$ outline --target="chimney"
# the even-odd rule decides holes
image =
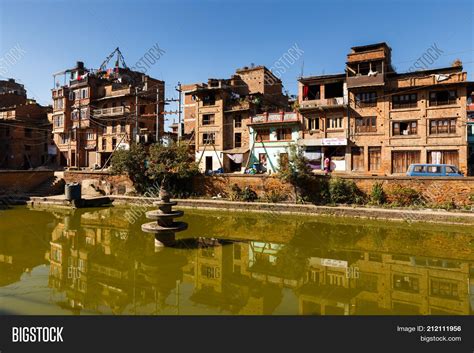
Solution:
[[[8,82],[13,83],[15,83],[15,79],[14,78],[10,78],[9,77]]]
[[[77,61],[76,64],[76,68],[79,69],[83,69],[84,67],[84,63],[81,61]]]

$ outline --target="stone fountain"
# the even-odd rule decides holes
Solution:
[[[170,200],[171,196],[169,191],[165,182],[163,182],[159,193],[160,201],[154,202],[153,205],[158,206],[158,210],[150,211],[146,213],[146,217],[155,221],[147,223],[142,225],[142,231],[155,234],[155,246],[158,247],[170,246],[174,245],[176,241],[175,234],[176,233],[187,229],[188,225],[184,222],[175,222],[173,218],[182,217],[185,212],[178,210],[172,210],[173,205],[174,207],[178,203]]]

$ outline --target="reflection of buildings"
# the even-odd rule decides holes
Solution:
[[[442,314],[470,314],[469,291],[469,263],[449,260],[423,257],[369,252],[348,252],[344,254],[339,252],[337,259],[327,259],[316,257],[310,258],[310,265],[306,274],[305,283],[300,289],[300,313],[305,314]]]
[[[307,315],[400,314],[471,314],[470,284],[474,273],[468,235],[457,233],[452,237],[427,232],[427,236],[416,237],[416,228],[403,235],[392,228],[383,229],[341,224],[336,231],[323,222],[306,222],[285,243],[279,238],[274,242],[253,240],[255,234],[237,236],[229,233],[221,238],[199,238],[178,248],[154,253],[153,237],[133,237],[140,233],[114,215],[111,209],[64,218],[54,229],[51,242],[50,286],[62,293],[63,297],[58,303],[74,312],[85,310],[103,313],[131,314],[203,312],[247,315],[297,312]],[[307,236],[315,233],[312,227],[319,229],[319,235],[312,243]],[[348,239],[345,227],[350,227],[354,235]],[[452,250],[447,251],[442,241],[449,241]],[[211,234],[219,234],[216,228],[209,227]],[[253,229],[259,229],[260,223],[252,223]],[[219,227],[229,223],[223,218]]]

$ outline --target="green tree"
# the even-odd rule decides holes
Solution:
[[[111,171],[113,175],[127,174],[132,181],[138,193],[142,193],[150,186],[150,180],[146,174],[146,164],[147,154],[144,147],[140,144],[132,144],[129,150],[119,149],[114,152],[111,161]]]
[[[190,183],[182,183],[188,180],[199,173],[197,164],[189,153],[188,149],[186,145],[179,145],[174,143],[168,146],[157,144],[151,145],[149,152],[149,163],[147,171],[147,175],[151,180],[156,181],[165,187],[171,187],[176,193],[178,187]]]
[[[304,155],[302,150],[295,145],[291,145],[287,148],[288,154],[288,162],[279,160],[279,171],[278,175],[280,179],[291,184],[294,189],[296,201],[303,200],[305,196],[305,191],[311,182],[314,176],[310,167],[307,159]]]

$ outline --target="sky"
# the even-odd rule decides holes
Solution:
[[[165,98],[177,98],[176,83],[206,82],[208,78],[229,78],[236,69],[253,64],[284,68],[278,70],[286,90],[291,94],[297,94],[297,77],[344,72],[346,56],[352,46],[386,41],[392,49],[392,62],[398,72],[406,71],[433,46],[437,48],[434,62],[426,66],[430,68],[450,66],[455,59],[461,59],[469,80],[473,80],[474,62],[473,23],[474,9],[472,0],[435,1],[258,1],[211,0],[157,1],[108,1],[0,0],[0,79],[12,77],[26,86],[29,96],[44,105],[51,104],[51,90],[54,84],[52,74],[74,66],[77,61],[84,61],[86,68],[98,68],[110,52],[119,47],[128,66],[133,66],[156,45],[163,51],[160,59],[146,70],[148,75],[166,81]],[[300,50],[291,64],[281,58],[294,46]],[[175,118],[169,114],[168,124]],[[167,110],[174,110],[171,105]]]

